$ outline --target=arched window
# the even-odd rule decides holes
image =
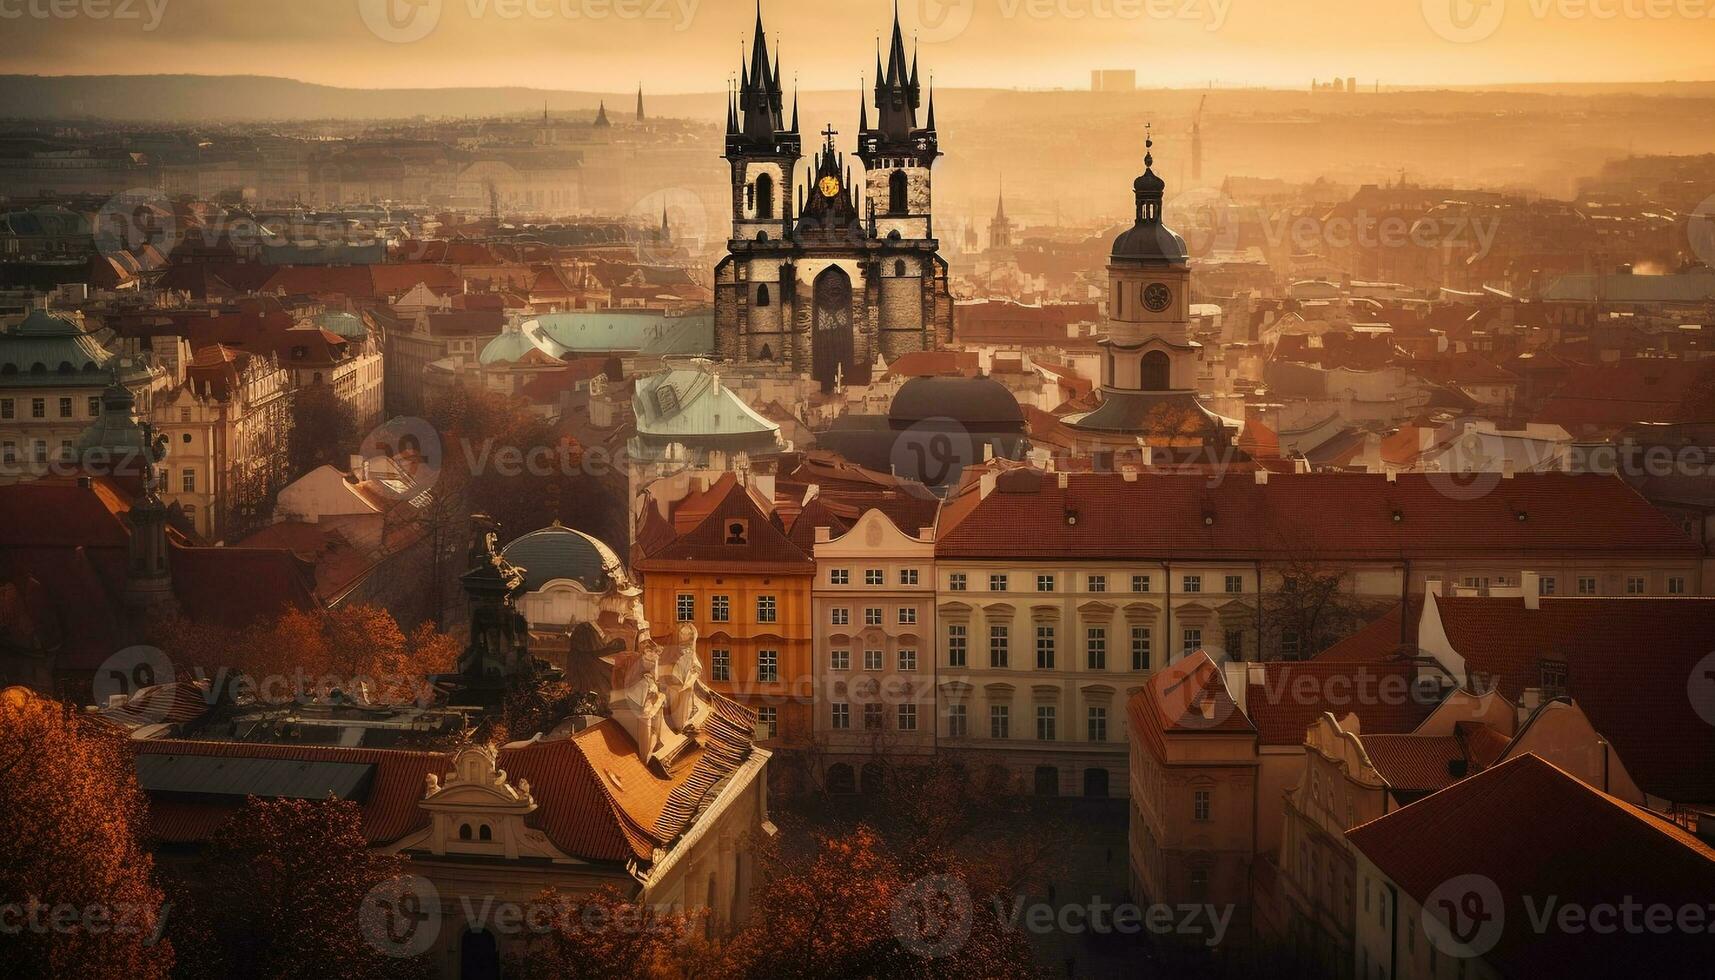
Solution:
[[[760,231],[756,234],[755,241],[758,242],[765,242],[769,241],[767,231]]]
[[[472,840],[472,827],[468,824],[461,824],[458,832],[460,840],[467,841]]]
[[[905,260],[901,259],[895,261],[894,273],[895,277],[903,278],[907,275]]]
[[[756,178],[754,196],[756,218],[760,220],[774,218],[774,190],[773,181],[769,174],[763,173]]]
[[[1140,389],[1146,391],[1165,391],[1171,389],[1171,362],[1168,356],[1160,351],[1150,351],[1143,356],[1140,366]]]
[[[889,213],[897,215],[908,213],[908,179],[906,173],[902,170],[896,170],[889,176]]]
[[[770,292],[766,283],[758,286],[756,301],[756,306],[760,308],[765,308],[769,306],[771,301]]]
[[[493,837],[491,825],[484,824],[480,826],[478,836],[481,841],[491,841]]]

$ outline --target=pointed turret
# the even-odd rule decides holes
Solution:
[[[646,121],[643,93],[643,87],[640,83],[637,94],[636,111],[635,119],[638,123],[642,123]]]
[[[878,37],[874,104],[878,112],[872,130],[866,112],[862,120],[860,146],[863,152],[896,157],[907,148],[914,156],[921,156],[925,148],[922,138],[929,137],[927,148],[931,158],[939,155],[933,140],[934,126],[932,115],[927,129],[919,128],[918,110],[923,105],[919,60],[917,53],[907,53],[897,4],[884,65]],[[878,150],[884,147],[891,151],[884,154],[871,150],[872,146]]]
[[[771,58],[759,1],[748,57],[741,63],[736,112],[738,133],[742,135],[745,152],[755,152],[764,146],[772,153],[780,144],[784,135],[791,133],[785,122],[781,62],[778,44]],[[738,148],[729,144],[729,155]],[[792,152],[797,153],[797,144],[794,139]]]
[[[593,124],[599,128],[608,128],[611,124],[605,110],[605,99],[599,103],[598,114]]]

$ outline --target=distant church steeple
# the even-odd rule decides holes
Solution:
[[[637,123],[644,123],[646,119],[643,94],[643,88],[640,83],[638,90],[637,97],[635,118]]]
[[[598,113],[593,125],[598,128],[608,128],[611,124],[605,110],[605,99],[599,104]]]

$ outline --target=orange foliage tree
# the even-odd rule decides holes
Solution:
[[[135,840],[145,805],[122,741],[91,723],[63,713],[61,706],[17,687],[0,693],[0,869],[0,922],[17,932],[0,939],[0,975],[19,977],[168,977],[174,963],[173,945],[158,936],[164,910],[162,893],[152,881],[153,861]]]
[[[182,951],[178,976],[192,980],[319,978],[418,977],[429,972],[422,959],[392,958],[364,937],[360,915],[364,900],[375,887],[405,872],[407,860],[371,849],[362,833],[360,809],[349,801],[266,800],[250,799],[206,846],[197,861],[166,878],[176,915],[168,930]]]

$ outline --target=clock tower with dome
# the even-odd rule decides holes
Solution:
[[[1184,239],[1165,225],[1162,215],[1166,184],[1153,170],[1153,138],[1146,138],[1145,172],[1134,183],[1135,223],[1115,239],[1110,256],[1107,328],[1103,340],[1101,404],[1095,411],[1063,419],[1065,425],[1098,450],[1149,449],[1159,462],[1198,462],[1227,451],[1233,443],[1227,424],[1201,405],[1195,389],[1204,347],[1189,337],[1189,258]]]
[[[878,358],[889,362],[906,353],[940,348],[951,341],[953,314],[947,267],[933,233],[929,171],[940,154],[931,93],[922,123],[918,112],[924,105],[915,56],[909,65],[896,12],[889,66],[879,69],[874,98],[878,121],[872,128],[867,102],[860,110],[856,142],[864,173],[855,177],[837,147],[838,130],[831,126],[822,131],[822,147],[800,176],[801,138],[796,99],[787,124],[778,50],[770,57],[759,6],[751,55],[729,105],[725,156],[732,168],[732,236],[715,275],[715,355],[758,371],[775,364],[781,374],[812,377],[827,391],[839,383],[866,384]]]

